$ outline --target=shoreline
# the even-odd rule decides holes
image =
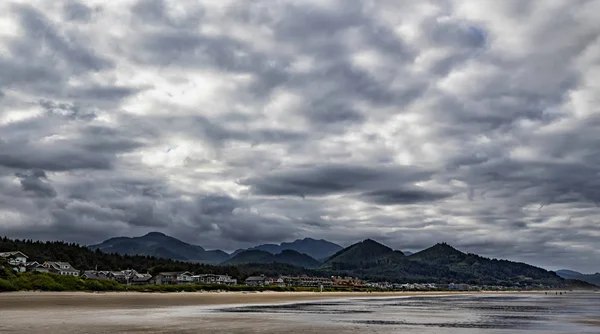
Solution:
[[[33,309],[58,308],[113,309],[124,308],[133,309],[157,308],[179,306],[210,306],[256,304],[270,304],[304,302],[322,300],[365,298],[386,298],[420,296],[473,295],[516,294],[542,294],[549,291],[446,291],[424,292],[374,292],[370,293],[360,292],[208,292],[183,292],[161,293],[127,292],[49,292],[24,291],[0,293],[0,310]]]

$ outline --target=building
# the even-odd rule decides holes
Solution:
[[[99,271],[87,270],[89,271],[84,271],[84,272],[81,276],[82,278],[100,280],[106,280],[110,279],[106,273],[107,272]]]
[[[52,261],[48,261],[43,264],[43,268],[44,266],[49,272],[61,275],[79,276],[79,270],[78,270],[74,268],[67,262]]]
[[[333,287],[334,283],[331,278],[315,277],[303,276],[298,277],[283,277],[286,286],[307,287],[321,287],[319,286],[328,287]]]
[[[178,284],[193,283],[192,274],[188,272],[162,272],[155,275],[152,279],[152,283],[159,285],[166,284]]]
[[[205,274],[200,275],[191,276],[194,283],[209,284],[230,285],[237,285],[237,279],[233,278],[228,275]]]
[[[0,257],[6,259],[9,265],[13,266],[13,270],[16,271],[21,272],[25,272],[27,263],[28,256],[23,253],[19,251],[12,251],[10,252],[2,252],[0,253]]]
[[[362,281],[356,278],[350,277],[334,277],[332,278],[334,286],[339,287],[364,287],[364,285]]]
[[[259,276],[252,276],[248,277],[245,281],[245,284],[248,286],[264,286],[269,285],[269,279],[267,278],[263,275]]]
[[[152,276],[152,275],[145,273],[147,274],[142,274],[136,273],[136,274],[130,277],[129,284],[134,285],[146,285],[151,284]]]
[[[36,261],[33,262],[28,262],[26,265],[26,271],[29,272],[42,272],[46,273],[50,271],[41,264]]]

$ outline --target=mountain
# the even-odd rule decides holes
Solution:
[[[359,266],[368,263],[376,263],[380,260],[392,257],[404,257],[403,253],[399,251],[395,251],[390,248],[370,239],[365,240],[343,249],[331,256],[325,263],[335,268],[337,264],[346,265],[354,265]]]
[[[99,244],[88,247],[93,250],[98,249],[103,252],[108,253],[116,253],[124,255],[143,255],[176,260],[214,264],[221,263],[229,257],[228,253],[218,250],[214,250],[208,251],[200,246],[189,244],[177,239],[158,232],[151,232],[143,236],[130,238],[128,237],[118,237],[109,239]]]
[[[243,251],[224,262],[225,265],[254,263],[276,263],[287,264],[305,268],[314,268],[320,266],[321,263],[308,255],[292,250],[284,250],[280,253],[276,254],[261,250],[254,249]]]
[[[346,275],[363,277],[370,280],[382,280],[398,282],[414,281],[429,282],[437,281],[441,278],[452,280],[457,279],[457,275],[446,268],[442,267],[436,267],[423,263],[411,261],[400,251],[396,251],[371,239],[368,239],[350,246],[340,251],[329,258],[320,269],[329,270],[335,273],[342,273]]]
[[[530,265],[502,260],[488,259],[477,255],[464,253],[445,243],[441,243],[406,257],[402,252],[394,250],[373,240],[367,239],[344,249],[331,256],[320,269],[351,276],[356,276],[374,280],[385,280],[397,282],[435,282],[439,283],[462,282],[476,284],[497,285],[521,285],[544,284],[550,286],[564,284],[563,280],[554,273]]]
[[[570,270],[562,269],[564,270],[560,270],[556,271],[557,275],[565,279],[570,279],[583,281],[592,284],[599,286],[600,286],[600,273],[590,274],[585,274],[578,272]]]
[[[473,254],[467,254],[460,251],[445,243],[439,243],[429,248],[408,257],[410,260],[431,265],[445,267],[458,274],[464,277],[470,277],[474,280],[487,284],[495,284],[499,282],[506,283],[506,282],[515,283],[533,281],[548,285],[557,284],[562,281],[560,277],[554,273],[541,268],[522,263],[486,258]]]
[[[292,242],[284,242],[280,244],[264,244],[249,248],[236,250],[231,256],[234,256],[245,250],[259,250],[268,252],[272,254],[278,254],[285,250],[294,250],[300,253],[306,254],[315,259],[325,259],[329,257],[333,254],[341,250],[341,246],[331,242],[322,239],[318,240],[310,238],[305,238],[303,239],[299,239]]]

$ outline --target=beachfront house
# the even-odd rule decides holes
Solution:
[[[41,264],[36,261],[32,261],[34,262],[27,262],[26,267],[26,271],[29,272],[42,272],[46,273],[50,271]]]
[[[192,276],[193,283],[207,284],[211,284],[228,285],[232,286],[233,285],[237,285],[237,279],[233,278],[228,275],[205,274],[200,275],[196,275]]]
[[[193,283],[192,274],[188,272],[162,272],[155,275],[152,279],[152,283],[157,285],[168,284],[176,284]]]
[[[152,275],[148,274],[143,274],[137,273],[130,277],[129,284],[134,285],[146,285],[150,284],[152,279]]]
[[[43,264],[44,269],[45,267],[49,272],[61,275],[79,276],[79,270],[76,269],[72,267],[70,263],[66,262],[54,261],[48,261]]]
[[[108,280],[109,278],[106,273],[106,272],[101,271],[89,270],[88,271],[84,271],[84,273],[80,276],[83,278],[87,279],[104,280]]]
[[[298,277],[283,277],[286,286],[307,287],[321,287],[319,286],[327,287],[331,287],[335,284],[331,278],[316,277],[306,276],[302,276]]]
[[[21,272],[25,272],[27,263],[28,256],[23,253],[19,251],[12,251],[10,252],[2,252],[0,253],[0,257],[6,259],[8,264],[13,267],[13,270],[16,271]]]
[[[245,284],[248,286],[265,286],[269,285],[269,279],[267,278],[263,275],[259,276],[252,276],[248,277],[245,281]]]

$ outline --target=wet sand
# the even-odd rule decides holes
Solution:
[[[268,304],[286,302],[356,298],[396,297],[409,296],[433,296],[457,294],[510,294],[515,292],[375,292],[371,293],[357,292],[219,292],[150,293],[130,292],[115,292],[99,293],[77,292],[15,292],[13,293],[0,293],[0,310],[29,309],[27,310],[50,308],[68,308],[72,307],[80,309],[150,308],[176,306],[225,305],[246,304]]]
[[[364,330],[364,325],[336,321],[314,322],[304,316],[268,313],[232,313],[217,311],[232,306],[265,305],[314,301],[319,303],[327,301],[357,299],[378,299],[419,296],[478,295],[482,294],[508,295],[513,293],[505,292],[498,293],[482,292],[406,292],[384,293],[324,293],[302,292],[271,292],[249,293],[238,292],[172,293],[93,293],[71,292],[61,293],[41,292],[0,293],[0,333],[64,333],[68,334],[83,333],[270,333],[352,333]]]

